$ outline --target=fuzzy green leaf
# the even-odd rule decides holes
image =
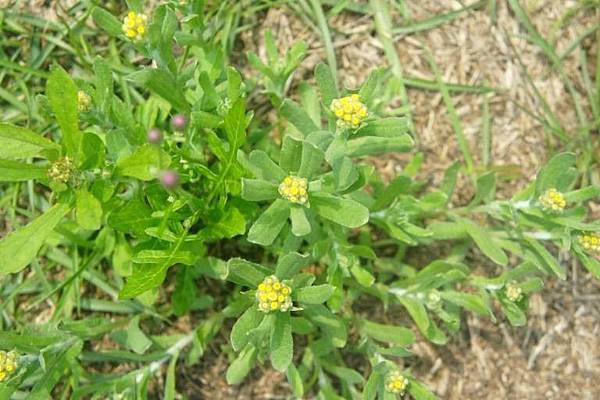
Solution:
[[[77,87],[66,71],[59,67],[54,67],[47,82],[46,88],[46,92],[50,106],[55,116],[61,131],[61,140],[67,155],[75,159],[79,158],[81,147],[82,135],[78,125],[78,104]]]
[[[369,210],[361,204],[353,200],[345,198],[338,197],[323,193],[316,193],[311,195],[310,200],[311,206],[320,216],[343,226],[351,228],[357,228],[367,223],[369,219]]]
[[[20,271],[26,267],[35,257],[40,248],[62,218],[69,211],[70,207],[65,204],[56,204],[44,213],[19,230],[12,232],[0,241],[0,260],[3,260],[0,266],[0,275],[4,275]]]
[[[76,218],[77,222],[82,228],[90,230],[96,230],[101,227],[103,210],[100,201],[84,188],[81,188],[76,191]]]
[[[311,258],[310,255],[304,255],[294,252],[292,252],[287,254],[280,258],[278,263],[276,269],[275,275],[281,280],[290,279],[292,278],[310,263]]]
[[[9,159],[27,158],[42,155],[46,157],[51,156],[56,157],[60,150],[60,146],[28,129],[4,123],[0,123],[0,158]]]
[[[276,199],[263,213],[256,221],[249,230],[247,239],[251,242],[265,246],[271,245],[277,236],[278,236],[286,222],[290,214],[290,208],[287,201],[280,199]]]
[[[36,179],[42,179],[47,178],[47,167],[18,161],[8,160],[0,160],[0,182],[18,182]]]
[[[275,317],[275,322],[270,341],[270,357],[273,367],[280,372],[284,372],[291,363],[293,355],[293,340],[292,336],[290,315],[289,312],[278,312]]]
[[[326,302],[332,295],[334,291],[333,286],[326,284],[322,284],[324,285],[311,286],[300,288],[296,290],[292,293],[293,298],[300,303],[309,304],[320,304]]]

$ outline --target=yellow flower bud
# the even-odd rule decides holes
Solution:
[[[147,17],[143,14],[138,14],[133,11],[129,11],[127,15],[123,21],[122,29],[125,35],[129,38],[133,40],[141,40],[144,38],[146,30],[146,25]]]
[[[368,117],[368,111],[366,105],[362,103],[358,94],[352,94],[351,96],[347,96],[342,98],[333,100],[330,106],[330,109],[338,119],[338,126],[345,128],[350,128],[354,129],[359,127],[362,122]]]
[[[264,279],[262,283],[258,285],[256,295],[259,310],[267,313],[278,309],[283,312],[287,311],[291,308],[292,302],[290,294],[291,294],[291,289],[286,284],[279,281],[277,277],[273,276],[269,276]]]
[[[308,183],[306,179],[292,176],[288,176],[283,180],[279,186],[278,190],[281,197],[293,203],[301,204],[305,204],[307,200],[307,193]]]

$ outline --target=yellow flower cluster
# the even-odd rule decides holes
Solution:
[[[89,111],[91,104],[91,98],[88,94],[81,90],[77,92],[77,107],[79,112],[84,112]]]
[[[408,379],[396,371],[389,374],[387,378],[386,377],[386,382],[385,386],[388,391],[392,393],[403,395],[408,385]]]
[[[509,301],[514,302],[518,302],[522,297],[522,288],[518,287],[516,282],[512,281],[506,284],[505,291],[506,296]]]
[[[542,208],[548,211],[558,212],[562,212],[566,205],[566,200],[563,194],[554,188],[550,188],[543,193],[539,198],[539,203],[541,204]]]
[[[64,157],[59,159],[52,163],[47,173],[50,179],[54,181],[62,183],[66,183],[71,178],[74,168],[72,160],[68,157]]]
[[[579,235],[578,240],[579,244],[586,250],[592,252],[600,252],[600,235],[595,232],[590,232]]]
[[[133,11],[129,11],[123,22],[122,29],[125,35],[129,38],[135,40],[141,40],[145,36],[146,30],[146,25],[147,17],[142,14],[138,14]]]
[[[17,369],[18,365],[17,354],[13,351],[8,352],[0,351],[0,382],[5,381],[10,375],[12,373]]]
[[[340,127],[351,128],[357,128],[363,121],[367,117],[368,113],[366,105],[361,102],[359,94],[353,94],[353,95],[333,100],[330,106],[331,111],[335,114],[338,119],[338,124]]]
[[[266,313],[277,310],[284,312],[288,311],[292,307],[291,292],[291,288],[285,284],[279,281],[278,277],[270,276],[264,279],[258,286],[256,297],[259,303],[259,309]]]
[[[308,198],[308,183],[306,179],[292,176],[287,176],[278,187],[279,194],[285,199],[293,203],[301,204],[305,204]]]

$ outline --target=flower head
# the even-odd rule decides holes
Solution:
[[[279,194],[285,199],[293,203],[300,204],[305,204],[308,199],[308,184],[307,179],[293,176],[287,176],[280,184],[278,188]]]
[[[69,157],[63,157],[53,162],[47,172],[49,178],[55,182],[64,183],[68,182],[72,176],[74,171],[74,165],[72,161]]]
[[[521,300],[523,295],[522,293],[522,289],[519,287],[515,281],[511,281],[506,284],[505,289],[505,293],[508,300],[512,302],[517,302]]]
[[[0,351],[0,382],[4,381],[17,369],[18,365],[18,361],[16,352],[12,351],[8,352],[4,351]]]
[[[162,140],[162,135],[160,130],[156,128],[152,128],[148,131],[147,135],[147,139],[149,143],[156,144],[160,143]]]
[[[147,17],[142,14],[138,14],[133,11],[129,11],[123,22],[122,29],[125,35],[129,38],[135,40],[140,40],[144,38],[146,31],[146,25]]]
[[[566,201],[564,195],[555,188],[551,188],[547,190],[540,196],[538,201],[544,210],[559,213],[563,211],[566,205]]]
[[[284,312],[288,311],[292,307],[291,292],[291,288],[284,283],[280,282],[278,278],[274,276],[268,276],[258,286],[256,294],[256,297],[259,303],[259,309],[266,313],[277,310]]]
[[[330,106],[330,110],[334,113],[338,120],[338,124],[340,127],[351,128],[358,128],[368,114],[367,106],[361,102],[359,94],[354,94],[342,98],[333,100]]]
[[[85,92],[81,90],[79,90],[77,94],[77,107],[79,112],[85,112],[89,111],[91,104],[91,97]]]
[[[391,392],[391,393],[403,395],[409,383],[408,379],[398,372],[396,371],[391,373],[387,376],[385,386],[387,391]]]
[[[177,114],[173,116],[171,120],[171,124],[174,130],[177,131],[182,131],[186,128],[187,124],[187,119],[185,115],[181,114]]]
[[[593,232],[587,232],[589,233],[584,233],[578,236],[578,241],[581,246],[587,251],[594,252],[600,252],[600,234]]]
[[[167,171],[163,171],[160,175],[160,181],[164,188],[171,189],[176,187],[179,183],[179,174],[174,170],[165,170]]]

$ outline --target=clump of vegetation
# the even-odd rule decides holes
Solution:
[[[340,89],[330,65],[318,64],[314,73],[316,85],[288,95],[287,82],[304,55],[305,45],[299,44],[282,57],[270,45],[268,63],[250,53],[249,62],[259,71],[260,83],[248,81],[225,58],[222,47],[214,38],[213,24],[204,18],[204,2],[171,2],[158,6],[151,15],[136,1],[128,2],[131,8],[123,19],[98,6],[91,13],[94,20],[120,47],[120,58],[135,54],[149,61],[126,73],[99,55],[79,79],[55,64],[48,75],[45,94],[36,98],[45,130],[0,123],[0,177],[15,200],[28,195],[34,207],[26,211],[13,202],[14,211],[30,220],[0,240],[0,272],[3,276],[1,348],[12,352],[0,352],[0,392],[4,398],[147,398],[149,390],[158,391],[154,379],[165,365],[164,398],[176,398],[176,363],[198,364],[217,332],[231,325],[227,382],[239,385],[258,364],[269,365],[287,377],[290,393],[297,397],[391,399],[409,395],[418,400],[436,397],[399,358],[411,359],[416,333],[441,346],[460,328],[463,311],[493,319],[506,318],[514,325],[525,325],[529,296],[542,288],[546,277],[566,278],[565,267],[557,260],[556,251],[573,255],[594,275],[600,279],[600,263],[592,255],[600,250],[599,223],[586,221],[586,201],[600,194],[600,189],[580,179],[574,152],[558,153],[539,171],[531,185],[508,200],[495,200],[495,172],[472,175],[476,193],[469,204],[457,208],[449,206],[462,165],[453,164],[439,188],[417,179],[420,161],[417,156],[391,180],[384,179],[370,162],[373,156],[412,151],[414,141],[408,116],[388,116],[377,96],[385,82],[382,71],[377,70],[358,88]],[[280,118],[274,127],[254,113],[247,99],[254,90],[266,93]],[[165,334],[158,327],[190,312],[201,315],[187,333]],[[473,252],[481,252],[502,273],[482,275],[469,256]],[[420,265],[410,255],[445,243],[450,250]],[[37,305],[50,300],[54,308],[44,323],[35,323]],[[104,371],[102,363],[129,363],[125,372]],[[407,316],[385,324],[380,317],[384,313]],[[174,41],[183,51],[174,52]],[[18,302],[27,298],[25,309]]]

